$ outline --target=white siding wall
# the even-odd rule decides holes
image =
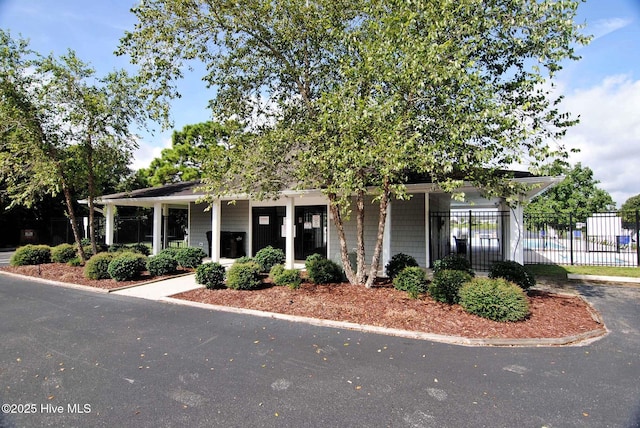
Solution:
[[[189,245],[203,248],[208,255],[209,253],[208,243],[206,233],[212,230],[211,217],[211,212],[204,210],[209,206],[205,203],[190,203]],[[226,232],[245,232],[247,241],[249,237],[249,201],[237,201],[236,204],[229,204],[224,200],[221,205],[221,231]],[[248,251],[248,242],[245,242],[245,251]]]
[[[211,212],[204,210],[209,206],[205,203],[198,204],[194,203],[190,203],[189,239],[189,245],[193,247],[199,247],[203,249],[208,256],[210,250],[208,247],[208,243],[206,235],[206,232],[211,230]]]
[[[423,268],[426,260],[425,235],[425,194],[416,194],[408,201],[396,200],[392,201],[391,230],[391,256],[401,252],[413,256]]]

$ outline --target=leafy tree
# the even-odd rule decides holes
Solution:
[[[77,224],[73,193],[76,188],[88,197],[90,234],[94,253],[96,248],[93,200],[101,190],[103,185],[111,180],[115,171],[125,171],[136,142],[129,129],[133,123],[142,124],[144,110],[136,94],[136,80],[117,70],[101,79],[96,78],[95,71],[78,59],[72,50],[58,59],[52,54],[45,58],[29,49],[25,40],[13,41],[8,33],[0,31],[3,48],[0,52],[0,118],[6,125],[2,129],[2,144],[0,156],[0,172],[7,185],[7,190],[14,204],[32,205],[45,194],[63,193],[75,240],[79,245],[81,237]],[[86,259],[82,246],[78,245],[81,258]]]
[[[232,132],[238,128],[237,124],[233,122],[222,124],[210,121],[186,126],[180,131],[174,131],[172,135],[172,148],[163,149],[160,158],[155,158],[148,168],[141,169],[140,173],[152,187],[175,182],[197,180],[202,177],[202,164],[209,157],[219,156],[224,148]]]
[[[622,205],[620,210],[622,213],[623,220],[628,223],[634,226],[637,220],[636,217],[636,212],[640,211],[640,193],[627,199]]]
[[[239,3],[211,0],[166,1],[150,0],[133,9],[139,20],[134,31],[124,35],[120,52],[128,52],[140,67],[148,96],[155,101],[177,96],[174,80],[181,76],[186,62],[196,59],[204,62],[209,73],[203,78],[217,90],[211,104],[216,118],[235,118],[253,131],[251,138],[233,138],[225,155],[205,164],[205,180],[212,195],[220,195],[227,189],[242,190],[260,199],[275,195],[286,187],[322,189],[328,198],[339,238],[345,273],[351,283],[372,285],[378,271],[387,207],[392,198],[410,198],[406,186],[410,172],[430,177],[445,190],[455,190],[463,178],[508,197],[520,189],[495,177],[496,170],[525,160],[534,165],[565,153],[562,147],[555,151],[546,141],[563,136],[565,128],[575,123],[567,114],[560,112],[542,84],[555,74],[564,59],[577,59],[573,51],[574,44],[587,42],[573,21],[579,1],[567,0],[525,0],[517,2],[461,0],[455,2],[440,0],[409,2],[389,0],[295,0],[287,2],[255,0]],[[373,192],[378,206],[378,237],[368,273],[365,269],[364,226],[365,195]],[[348,259],[344,222],[353,210],[357,216],[357,271],[352,272]]]
[[[615,203],[608,192],[598,187],[599,181],[594,179],[592,170],[588,167],[583,167],[580,162],[571,168],[561,162],[557,162],[542,170],[545,174],[554,176],[565,175],[563,181],[532,200],[525,208],[525,213],[534,216],[540,216],[546,219],[552,217],[551,225],[556,228],[566,228],[569,223],[570,215],[573,223],[580,222],[586,222],[587,218],[596,212],[611,211],[615,209]]]

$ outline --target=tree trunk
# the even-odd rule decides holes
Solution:
[[[93,167],[93,150],[91,137],[89,135],[86,148],[87,152],[88,194],[89,225],[89,235],[93,254],[97,254],[98,252],[95,233],[95,221],[94,223],[95,215],[94,201],[95,195],[95,177]]]
[[[378,229],[377,233],[376,246],[375,246],[369,273],[365,286],[370,289],[376,280],[382,251],[386,221],[389,198],[389,186],[388,181],[385,181],[383,192],[380,199]]]
[[[364,191],[358,191],[356,195],[356,208],[357,230],[357,250],[356,248],[357,267],[356,278],[357,284],[365,284],[366,278],[365,255],[364,228],[364,212],[365,208],[364,201]]]
[[[330,202],[330,208],[335,224],[340,245],[341,261],[342,259],[343,268],[348,281],[353,285],[358,284],[356,276],[353,271],[349,259],[345,232],[344,231],[344,223],[336,202],[336,197],[333,193],[328,195]]]
[[[82,263],[86,262],[87,258],[82,245],[80,233],[76,219],[76,217],[70,190],[64,181],[62,187],[65,200],[67,207],[67,212],[74,236],[74,238],[78,247],[78,254],[82,262]]]

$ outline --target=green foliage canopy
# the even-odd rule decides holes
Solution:
[[[379,207],[378,236],[367,284],[376,279],[387,208],[390,199],[411,197],[405,186],[410,172],[428,176],[446,190],[455,190],[463,178],[508,197],[519,190],[512,183],[497,179],[495,171],[517,162],[535,165],[566,154],[564,148],[547,143],[562,136],[566,128],[575,123],[569,115],[561,111],[544,83],[560,69],[562,60],[575,59],[574,46],[588,41],[573,21],[579,0],[525,0],[516,2],[463,0],[396,1],[392,0],[294,0],[286,2],[251,0],[240,3],[217,0],[148,0],[133,9],[140,22],[123,38],[120,53],[129,53],[147,84],[144,91],[154,101],[178,96],[174,80],[183,76],[184,65],[193,60],[202,60],[209,72],[204,78],[216,91],[211,106],[217,120],[234,118],[253,132],[251,138],[234,139],[224,156],[206,165],[204,180],[213,196],[239,190],[258,198],[274,196],[287,187],[322,189],[329,199],[338,234],[347,277],[355,284],[365,281],[364,237],[358,233],[356,274],[350,270],[342,224],[351,211],[355,209],[359,226],[364,223],[364,195],[374,190]]]

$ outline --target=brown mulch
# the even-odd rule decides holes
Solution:
[[[158,277],[153,277],[147,272],[145,272],[135,280],[127,281],[116,281],[112,279],[96,280],[86,279],[83,274],[83,267],[72,267],[65,264],[57,263],[50,263],[48,264],[25,266],[8,266],[0,268],[0,270],[12,273],[72,284],[81,285],[109,290],[147,283],[152,280],[159,280],[191,272],[188,270],[181,270],[173,275]]]
[[[530,291],[530,315],[525,321],[514,323],[503,323],[491,321],[465,312],[458,304],[452,306],[437,302],[426,295],[416,300],[408,298],[407,293],[395,290],[391,284],[381,282],[371,289],[344,284],[317,285],[305,283],[297,290],[265,284],[262,289],[250,291],[197,289],[172,296],[181,299],[205,303],[323,319],[344,321],[368,325],[471,338],[555,338],[575,335],[594,330],[604,330],[603,325],[596,321],[592,315],[594,311],[585,301],[576,296],[560,295],[545,291],[536,290]],[[135,281],[119,282],[112,280],[89,280],[83,277],[81,267],[73,268],[63,264],[48,264],[39,266],[3,267],[5,271],[59,281],[101,288],[115,288],[147,282],[152,278],[148,276]]]

